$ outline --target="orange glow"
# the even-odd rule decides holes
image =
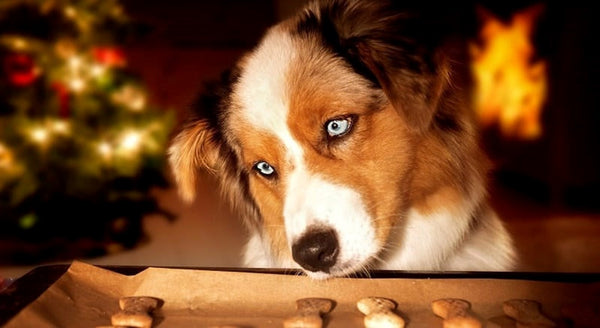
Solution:
[[[503,135],[527,139],[534,139],[542,135],[542,126],[540,120],[541,112],[546,96],[547,89],[546,74],[546,62],[542,60],[533,61],[535,50],[530,40],[535,23],[543,8],[540,4],[528,8],[514,14],[511,21],[506,23],[489,14],[485,15],[486,19],[480,33],[481,44],[471,44],[472,68],[476,84],[474,99],[476,111],[482,125],[488,127],[498,124]]]

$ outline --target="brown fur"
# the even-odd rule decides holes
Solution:
[[[290,33],[296,54],[286,73],[284,87],[289,98],[288,127],[293,137],[302,147],[307,168],[332,182],[348,186],[362,195],[377,231],[377,238],[382,246],[389,241],[392,229],[399,224],[409,207],[426,216],[442,209],[462,206],[468,199],[485,206],[485,185],[488,163],[478,145],[476,126],[469,108],[469,78],[465,50],[454,35],[443,37],[449,31],[440,15],[446,13],[441,8],[428,18],[412,13],[398,14],[395,2],[379,1],[326,0],[311,3],[303,13],[273,28],[270,33]],[[175,139],[170,151],[170,159],[184,198],[191,201],[194,194],[196,169],[209,169],[220,181],[225,198],[236,207],[250,227],[266,240],[274,256],[282,259],[291,258],[284,226],[283,210],[286,190],[285,179],[265,178],[252,169],[256,162],[263,159],[277,168],[277,175],[282,177],[295,168],[285,157],[285,148],[275,136],[266,131],[254,129],[241,113],[244,104],[230,97],[237,84],[235,77],[227,82],[214,102],[204,101],[197,114]],[[327,121],[337,117],[351,117],[353,126],[351,136],[330,140],[322,130]],[[247,63],[246,56],[238,65],[238,71],[243,72]]]

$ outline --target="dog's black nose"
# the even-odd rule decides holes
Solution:
[[[335,264],[338,254],[339,246],[336,234],[332,229],[322,229],[308,231],[292,245],[292,255],[294,260],[300,265],[307,270],[315,272],[318,271],[329,272],[329,269]]]

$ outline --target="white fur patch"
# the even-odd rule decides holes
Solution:
[[[470,235],[468,240],[466,240],[460,251],[448,259],[445,269],[457,271],[504,271],[515,267],[517,256],[513,247],[511,238],[502,223],[493,210],[489,209],[483,213],[478,226]]]
[[[289,108],[289,97],[286,79],[290,65],[296,54],[290,35],[273,28],[266,36],[262,42],[247,60],[244,72],[238,83],[236,95],[243,106],[243,113],[245,120],[259,130],[263,130],[273,134],[279,138],[289,153],[289,160],[298,161],[302,156],[302,149],[290,134],[287,123]]]
[[[366,208],[359,193],[350,188],[328,182],[317,175],[309,173],[304,167],[298,167],[291,175],[288,181],[288,192],[285,199],[284,215],[287,237],[290,244],[294,242],[308,229],[312,227],[326,226],[335,230],[337,234],[339,246],[339,251],[336,264],[330,269],[331,274],[336,275],[347,274],[361,270],[365,261],[376,254],[380,246],[377,242],[371,216],[367,213]],[[306,272],[309,276],[318,279],[329,276],[321,272]]]
[[[251,235],[245,247],[243,261],[245,266],[250,267],[258,267],[269,268],[278,266],[273,262],[273,256],[268,252],[269,248],[268,246],[264,245],[264,240],[261,239],[260,235],[255,233]]]
[[[464,210],[455,212],[445,209],[441,209],[434,213],[426,216],[413,209],[409,210],[406,217],[406,223],[397,239],[397,244],[391,244],[386,246],[388,253],[380,269],[421,270],[441,270],[446,259],[460,244],[469,227],[471,211],[471,206]]]
[[[512,240],[493,210],[487,208],[480,212],[476,210],[482,200],[483,191],[482,186],[474,186],[470,198],[465,198],[461,204],[440,208],[432,214],[424,215],[413,209],[408,210],[404,227],[398,227],[398,231],[390,243],[383,248],[387,251],[378,269],[440,271],[438,270],[480,271],[489,270],[500,271],[512,268],[516,258],[512,246]],[[477,219],[472,218],[474,214],[480,215]]]

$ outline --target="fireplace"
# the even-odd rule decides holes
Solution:
[[[535,112],[518,115],[510,113],[504,122],[492,123],[491,119],[495,114],[480,115],[482,124],[483,143],[495,164],[496,175],[494,179],[497,184],[547,205],[566,208],[587,209],[600,209],[600,115],[597,50],[593,50],[592,46],[597,38],[594,33],[592,12],[585,8],[575,8],[557,4],[540,2],[520,6],[486,7],[483,11],[482,29],[493,20],[499,20],[505,29],[512,28],[528,29],[531,49],[521,46],[518,40],[513,43],[514,51],[529,56],[520,64],[530,71],[521,73],[533,80],[523,95],[523,107]],[[539,105],[538,109],[526,108],[532,105]],[[512,79],[514,87],[519,87]]]

